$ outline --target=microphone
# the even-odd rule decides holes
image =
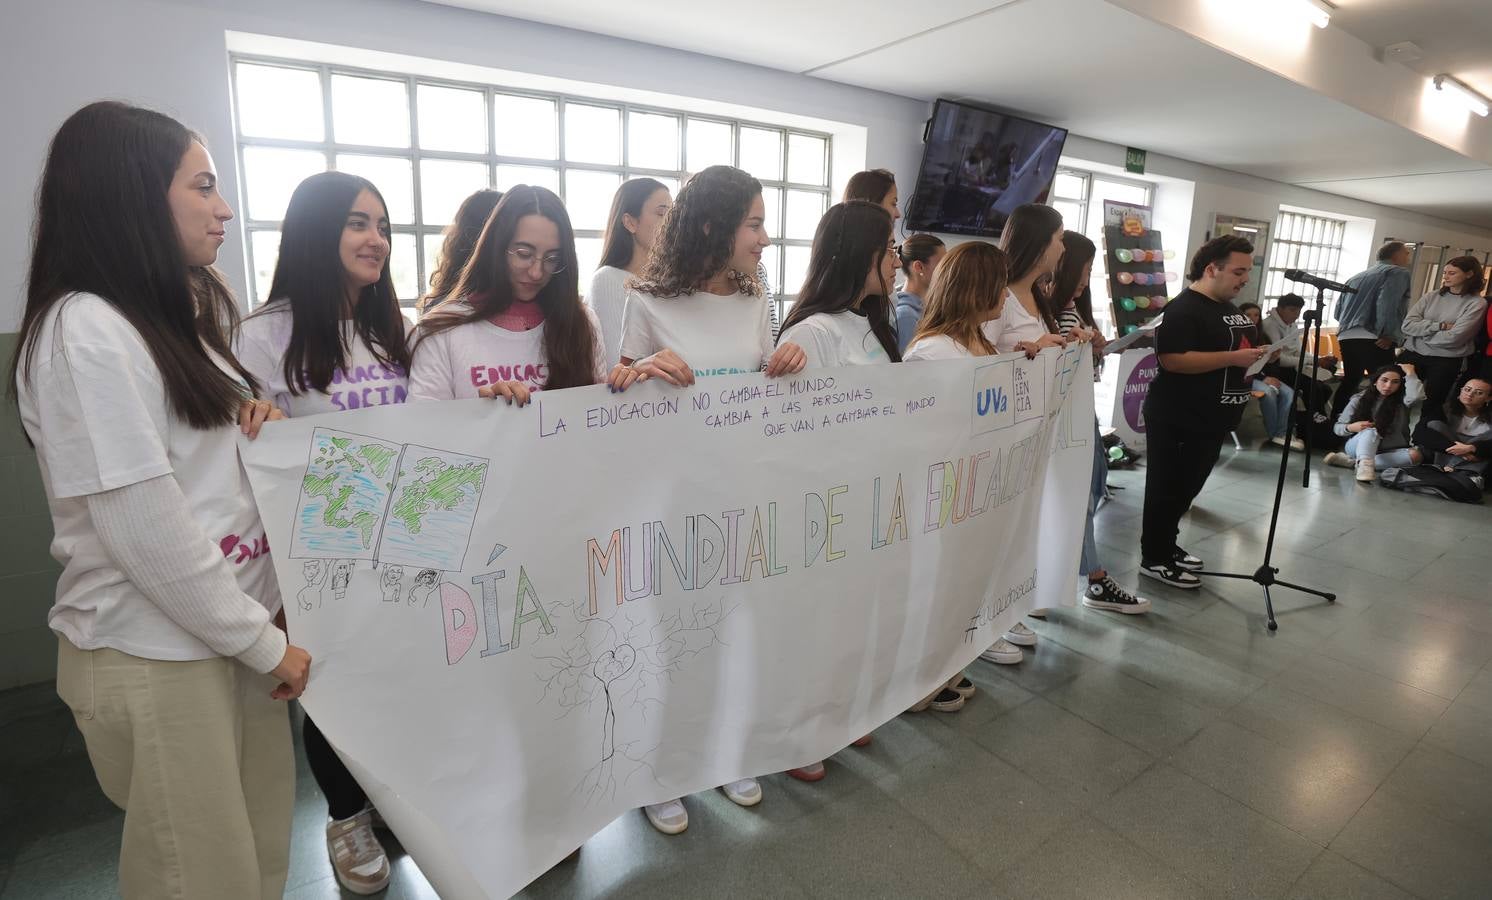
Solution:
[[[1298,269],[1288,269],[1284,273],[1284,279],[1309,285],[1325,291],[1333,291],[1341,294],[1356,293],[1357,289],[1345,284],[1324,279]]]

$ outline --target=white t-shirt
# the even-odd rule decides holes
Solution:
[[[230,560],[238,588],[274,614],[281,605],[264,528],[238,455],[236,423],[198,431],[177,418],[170,408],[161,376],[141,336],[115,308],[94,294],[74,294],[57,303],[36,330],[30,379],[19,385],[19,406],[23,425],[34,442],[55,531],[50,553],[63,565],[47,624],[82,650],[109,648],[143,658],[181,661],[213,658],[219,655],[176,623],[129,582],[103,546],[89,514],[86,497],[172,474],[197,522],[217,550]],[[216,361],[225,371],[233,372],[221,358]]]
[[[995,346],[997,353],[1005,354],[1015,351],[1018,343],[1025,341],[1033,343],[1049,333],[1045,324],[1039,316],[1034,316],[1026,311],[1012,291],[1007,288],[1005,301],[999,317],[983,324],[982,330],[988,340]]]
[[[595,313],[601,329],[604,353],[608,368],[619,360],[624,311],[627,293],[624,283],[633,276],[624,269],[602,265],[593,275],[589,292],[584,300]]]
[[[949,336],[940,334],[926,336],[918,339],[909,345],[903,359],[908,362],[916,361],[958,359],[971,357],[973,354],[965,347]]]
[[[508,330],[485,320],[478,320],[431,335],[416,336],[409,380],[410,397],[417,400],[475,399],[480,387],[507,381],[522,381],[532,390],[542,390],[548,381],[548,366],[543,344],[545,323],[523,332]],[[603,381],[610,369],[603,361],[601,331],[594,312],[587,306],[585,310],[594,333],[593,365],[596,382]],[[471,308],[463,302],[448,307],[458,314]]]
[[[816,313],[790,327],[781,336],[780,343],[796,342],[803,348],[807,357],[806,368],[817,368],[890,362],[889,357],[872,331],[867,317],[848,311],[837,313]]]
[[[738,291],[730,295],[717,295],[706,292],[687,293],[673,298],[661,298],[629,289],[624,315],[620,357],[637,360],[664,349],[671,349],[690,365],[697,376],[754,373],[760,371],[775,350],[771,325],[768,298]]]
[[[300,417],[324,413],[403,403],[407,397],[408,375],[401,366],[381,364],[368,346],[356,332],[355,322],[343,322],[345,346],[349,348],[348,368],[335,373],[325,392],[308,389],[298,395],[292,393],[284,375],[283,362],[291,337],[292,315],[288,305],[277,304],[275,308],[251,315],[243,321],[235,341],[235,353],[240,363],[264,385],[266,394],[288,417]],[[408,334],[413,328],[401,317]]]

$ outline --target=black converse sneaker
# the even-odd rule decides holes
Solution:
[[[1142,614],[1150,611],[1150,602],[1146,599],[1139,597],[1124,590],[1106,574],[1099,582],[1089,582],[1081,601],[1085,607],[1128,614]]]
[[[1172,563],[1177,568],[1189,571],[1201,571],[1205,566],[1204,561],[1200,558],[1189,553],[1180,547],[1175,547]]]
[[[1139,570],[1140,574],[1161,581],[1174,587],[1186,589],[1195,589],[1201,586],[1201,579],[1191,572],[1171,562],[1160,562],[1156,563],[1142,562]]]

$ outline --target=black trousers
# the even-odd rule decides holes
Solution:
[[[1297,397],[1301,398],[1306,410],[1312,413],[1326,414],[1332,394],[1329,386],[1311,377],[1311,369],[1308,365],[1301,374]],[[1297,373],[1295,369],[1282,368],[1277,371],[1282,381],[1292,387],[1296,386]]]
[[[1341,382],[1337,389],[1333,400],[1331,416],[1333,420],[1338,419],[1349,401],[1360,389],[1363,379],[1379,368],[1395,362],[1393,348],[1383,349],[1373,339],[1346,339],[1339,342],[1343,367]]]
[[[1417,354],[1405,354],[1403,360],[1416,366],[1416,371],[1424,386],[1425,397],[1421,410],[1421,421],[1441,421],[1445,419],[1445,405],[1465,362],[1462,357],[1442,357],[1428,356]]]
[[[1176,550],[1180,520],[1200,492],[1217,460],[1229,432],[1195,431],[1151,419],[1146,425],[1146,473],[1141,540],[1142,560],[1146,563],[1170,562]]]
[[[334,819],[346,819],[362,811],[368,804],[368,797],[342,762],[314,722],[306,715],[303,726],[303,738],[307,760],[315,780],[327,800],[329,816]]]

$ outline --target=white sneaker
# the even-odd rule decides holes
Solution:
[[[384,890],[390,880],[390,869],[386,853],[373,833],[371,811],[365,810],[352,817],[341,820],[329,820],[326,829],[327,849],[338,881],[345,890],[358,895],[372,895]]]
[[[1372,483],[1376,478],[1375,463],[1374,457],[1366,456],[1357,460],[1355,477],[1358,482]]]
[[[1003,665],[1013,665],[1022,661],[1024,654],[1020,648],[1001,637],[979,656],[984,660]]]
[[[1030,617],[1042,620],[1046,619],[1051,611],[1049,608],[1033,608],[1028,614]]]
[[[1003,635],[1003,639],[1012,644],[1023,647],[1031,647],[1037,644],[1037,634],[1022,622],[1018,622]]]
[[[742,807],[751,807],[760,803],[762,799],[762,791],[756,778],[746,778],[720,786],[720,790],[733,802]]]
[[[654,828],[665,835],[676,835],[686,830],[688,826],[688,816],[687,811],[680,799],[673,799],[660,804],[648,805],[643,808],[645,815]]]
[[[1290,449],[1294,451],[1302,451],[1306,449],[1305,441],[1298,437],[1292,437],[1289,442]]]
[[[1345,468],[1352,468],[1354,465],[1354,459],[1345,453],[1338,451],[1334,451],[1326,453],[1323,460],[1327,465]]]

